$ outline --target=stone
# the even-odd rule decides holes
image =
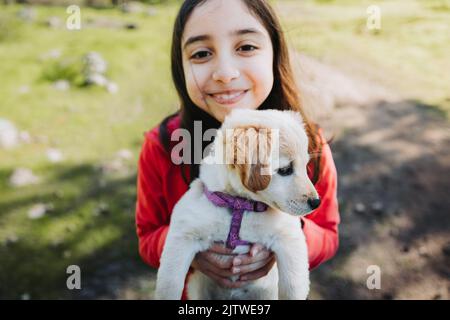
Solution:
[[[354,211],[357,213],[361,214],[365,212],[366,210],[366,208],[364,204],[362,203],[357,203],[354,208]]]
[[[132,2],[127,2],[122,4],[120,7],[120,8],[123,13],[132,14],[140,13],[144,12],[144,7],[141,3],[134,1],[130,1]]]
[[[53,148],[51,148],[47,150],[47,156],[48,160],[52,163],[58,163],[62,161],[63,160],[63,156],[60,150]]]
[[[110,211],[109,207],[107,203],[101,202],[97,207],[94,212],[94,215],[97,216],[106,215],[110,213]]]
[[[102,74],[106,73],[107,69],[108,68],[107,63],[103,58],[100,53],[96,52],[89,52],[84,56],[85,70],[84,70],[87,75],[94,74]]]
[[[63,24],[63,23],[62,19],[56,16],[52,16],[48,18],[46,22],[47,26],[51,28],[56,28],[54,29],[60,28]]]
[[[28,94],[30,91],[30,87],[27,85],[23,85],[19,87],[18,92],[20,94],[25,95],[23,94]]]
[[[40,58],[45,61],[46,60],[57,59],[61,57],[62,53],[61,49],[55,48],[56,49],[52,49],[41,56]]]
[[[107,81],[106,77],[101,74],[97,73],[93,73],[95,74],[91,74],[86,77],[86,84],[91,85],[97,85],[103,87],[105,87],[108,83],[108,79]]]
[[[40,178],[34,175],[32,171],[32,170],[25,168],[18,168],[16,169],[15,169],[11,176],[9,180],[10,185],[14,187],[21,187],[35,184],[39,183],[40,179]]]
[[[116,155],[117,157],[125,160],[129,160],[133,158],[133,154],[130,150],[126,149],[121,149],[123,150],[119,150]]]
[[[1,148],[10,149],[16,147],[19,143],[19,133],[15,125],[10,121],[9,120],[0,118],[0,146]]]
[[[32,206],[28,212],[28,218],[33,220],[42,218],[45,215],[49,208],[46,204],[39,203]]]
[[[58,80],[53,83],[53,87],[57,90],[62,91],[66,91],[70,89],[70,82],[68,80],[62,79],[60,80]]]
[[[23,7],[17,14],[18,17],[22,20],[26,22],[33,22],[36,18],[37,15],[35,10],[33,8],[29,7]]]
[[[375,214],[379,215],[383,213],[384,207],[383,203],[381,201],[377,201],[373,203],[372,202],[371,208]]]
[[[156,16],[158,13],[157,9],[153,7],[149,7],[146,11],[146,14],[149,16]]]
[[[107,91],[112,94],[114,94],[118,92],[119,88],[117,84],[113,82],[109,81],[106,86]]]

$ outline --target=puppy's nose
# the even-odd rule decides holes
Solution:
[[[317,208],[318,206],[319,208],[320,202],[321,204],[320,198],[309,198],[307,201],[308,204],[313,210]]]

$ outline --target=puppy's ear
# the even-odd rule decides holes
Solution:
[[[269,158],[271,150],[271,143],[270,130],[262,128],[248,127],[232,129],[226,140],[227,144],[226,148],[227,152],[227,156],[232,157],[229,163],[232,169],[236,169],[240,177],[242,183],[244,187],[253,192],[261,191],[268,187],[272,176],[266,172],[269,165]]]

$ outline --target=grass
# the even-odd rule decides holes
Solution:
[[[450,0],[436,0],[428,1],[422,0],[356,1],[352,0],[338,1],[296,1],[286,0],[280,10],[289,41],[297,50],[315,56],[353,74],[357,69],[365,77],[380,83],[404,96],[422,101],[440,109],[448,115],[450,111],[450,66],[448,55],[450,48]],[[367,7],[377,4],[381,10],[381,27],[379,31],[366,29]]]
[[[83,28],[79,31],[54,30],[43,23],[50,16],[66,17],[65,7],[35,7],[38,19],[32,23],[23,23],[16,18],[17,6],[1,6],[0,21],[20,27],[3,30],[0,40],[0,61],[8,61],[0,64],[0,111],[1,117],[12,121],[19,129],[28,131],[34,142],[9,150],[0,150],[0,284],[0,298],[19,298],[26,293],[32,298],[52,298],[67,297],[71,293],[65,288],[66,266],[78,263],[86,276],[97,267],[115,260],[139,261],[134,226],[134,212],[136,163],[144,132],[155,125],[162,117],[175,110],[176,97],[171,85],[168,51],[171,27],[175,12],[174,7],[158,7],[158,15],[150,17],[142,15],[124,15],[114,9],[95,10],[82,8],[82,21],[105,19],[119,23],[132,22],[139,26],[135,31],[122,28]],[[73,86],[67,91],[56,91],[51,84],[59,75],[68,78],[77,71],[55,70],[53,60],[41,58],[53,49],[60,49],[62,56],[77,62],[88,51],[98,51],[109,64],[108,77],[119,85],[119,92],[112,95],[102,88]],[[121,177],[104,177],[99,173],[98,166],[114,157],[119,149],[130,149],[135,157],[126,163],[129,172]],[[7,182],[12,172],[17,167],[27,167],[43,179],[39,185],[12,189]],[[55,209],[39,220],[28,220],[27,211],[36,202],[52,203]],[[45,153],[49,147],[59,148],[66,158],[63,164],[50,164]],[[103,203],[108,204],[108,214],[95,216],[96,209]],[[1,245],[12,234],[20,239],[12,245]],[[30,93],[19,94],[19,87],[28,85]],[[57,75],[48,78],[48,69]],[[98,182],[107,179],[103,184]]]
[[[19,298],[26,294],[33,298],[66,298],[72,296],[65,286],[67,266],[73,264],[81,266],[83,277],[93,277],[107,265],[119,261],[140,265],[134,228],[134,214],[136,163],[144,132],[159,122],[163,117],[176,109],[177,99],[171,80],[169,54],[172,23],[176,13],[176,3],[157,7],[158,14],[151,17],[139,14],[125,15],[115,9],[82,9],[82,21],[107,21],[111,23],[137,23],[138,29],[84,27],[79,31],[49,28],[44,23],[50,16],[58,16],[64,21],[67,15],[63,7],[35,7],[37,17],[35,22],[25,23],[15,17],[21,6],[0,6],[0,115],[16,124],[19,129],[28,131],[33,139],[32,143],[23,144],[11,150],[0,150],[0,298]],[[295,1],[285,0],[281,14],[290,42],[298,50],[349,69],[356,63],[366,71],[366,75],[408,96],[438,107],[446,112],[450,111],[448,86],[450,79],[447,55],[450,49],[449,32],[449,1],[376,1],[382,7],[382,30],[377,35],[365,30],[365,10],[371,1]],[[77,82],[77,69],[55,67],[54,60],[41,58],[53,49],[60,49],[62,56],[75,63],[87,52],[98,51],[109,64],[108,77],[119,85],[119,93],[111,94],[101,88],[73,86],[67,91],[56,91],[51,82],[62,76]],[[99,165],[114,158],[119,149],[130,149],[135,157],[126,163],[126,173],[117,175],[103,175],[98,169]],[[43,180],[37,185],[19,188],[11,188],[7,182],[13,170],[19,167],[29,168]],[[54,209],[41,219],[29,220],[27,211],[37,202],[53,204]],[[50,164],[45,151],[51,147],[60,149],[66,158],[61,164]],[[6,239],[16,235],[18,242],[6,245]],[[20,86],[29,86],[29,93],[20,93]]]

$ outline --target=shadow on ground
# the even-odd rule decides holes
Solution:
[[[449,251],[450,201],[446,193],[450,188],[450,137],[448,123],[430,107],[414,101],[376,103],[366,106],[349,106],[336,109],[333,126],[337,134],[332,148],[339,175],[339,197],[342,222],[340,228],[340,248],[336,257],[312,272],[312,298],[343,299],[448,298],[449,278]],[[134,223],[135,173],[105,180],[98,168],[90,165],[52,167],[48,184],[35,192],[25,192],[19,199],[13,198],[0,202],[0,212],[2,216],[25,214],[25,209],[36,202],[54,202],[54,210],[38,222],[24,219],[24,228],[17,240],[0,246],[0,298],[17,299],[25,294],[32,298],[150,298],[154,287],[155,271],[142,263],[138,255]],[[82,272],[82,291],[69,291],[66,287],[66,267],[72,264],[80,265]],[[366,288],[367,266],[379,265],[382,271],[382,289],[370,290]],[[45,233],[54,230],[58,221],[62,221],[64,231],[44,242]],[[1,181],[5,182],[11,171],[0,172]],[[91,244],[80,245],[89,239],[94,239]],[[345,116],[352,113],[356,118]]]
[[[448,174],[450,170],[450,134],[449,125],[436,110],[416,101],[382,102],[362,107],[348,107],[350,110],[337,109],[335,113],[362,114],[361,125],[352,126],[352,118],[346,119],[347,123],[334,124],[342,133],[332,146],[339,177],[338,195],[341,209],[340,248],[336,257],[313,272],[314,287],[323,299],[369,299],[416,298],[431,299],[448,298],[450,268],[449,264],[450,224],[450,200],[447,195],[450,185]],[[366,285],[368,265],[379,265],[382,273],[382,285],[380,290],[369,290]],[[424,285],[427,281],[430,288]]]

